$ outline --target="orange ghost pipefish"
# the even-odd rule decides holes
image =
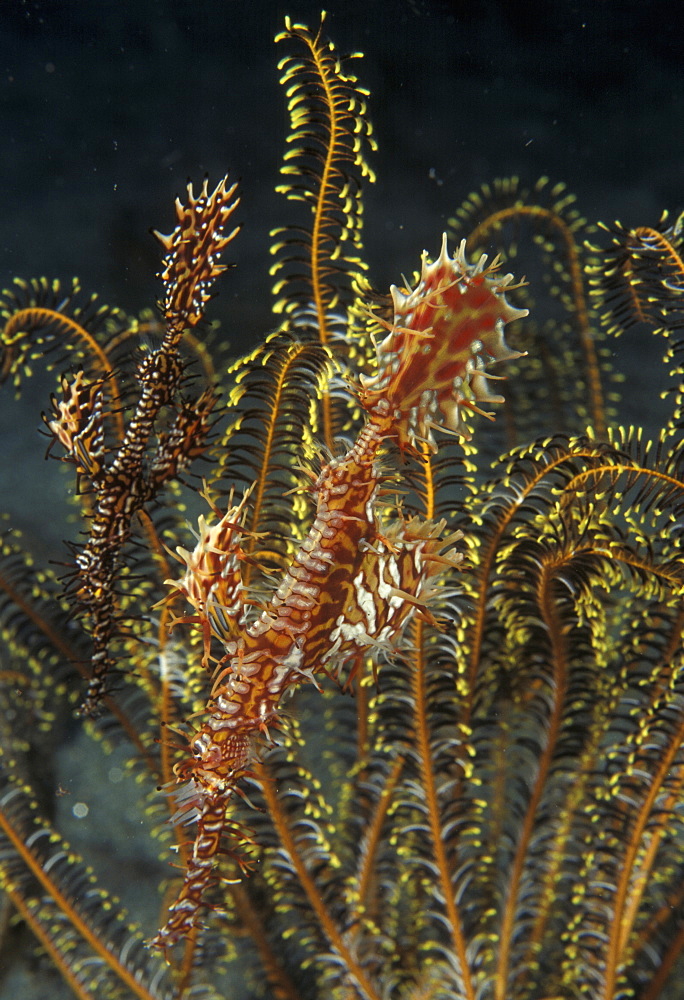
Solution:
[[[382,478],[377,460],[382,447],[393,438],[403,450],[414,450],[421,442],[436,451],[433,429],[465,434],[461,410],[480,410],[478,405],[502,400],[488,391],[489,365],[521,355],[505,345],[504,325],[528,313],[507,303],[505,292],[512,287],[512,275],[497,276],[497,260],[487,267],[484,255],[475,266],[467,265],[464,242],[450,258],[444,238],[439,257],[432,263],[424,252],[420,277],[414,289],[391,288],[395,314],[385,339],[377,347],[377,374],[362,380],[357,394],[368,418],[347,454],[324,465],[314,484],[315,514],[312,525],[264,611],[248,623],[239,578],[244,502],[226,512],[212,540],[217,579],[232,581],[230,610],[210,599],[205,579],[198,590],[186,576],[172,585],[187,594],[205,595],[192,601],[201,619],[226,649],[206,709],[206,720],[190,742],[191,756],[175,765],[181,820],[196,821],[196,834],[183,885],[152,945],[166,949],[186,937],[199,921],[205,892],[212,883],[222,836],[232,830],[225,811],[270,725],[277,725],[282,699],[305,681],[316,683],[316,674],[335,673],[355,652],[397,649],[407,622],[416,612],[430,618],[427,606],[442,575],[462,559],[452,548],[462,533],[443,534],[446,523],[413,517],[382,524],[377,497]],[[197,548],[193,554],[182,552],[189,570],[206,564]],[[206,544],[206,525],[197,545]]]

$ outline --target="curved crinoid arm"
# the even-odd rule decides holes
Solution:
[[[539,428],[583,431],[589,417],[599,438],[605,437],[606,422],[612,406],[607,388],[613,378],[596,324],[597,316],[588,295],[587,278],[589,261],[584,243],[593,230],[577,209],[575,196],[562,183],[551,182],[548,177],[541,177],[530,187],[516,177],[503,177],[483,185],[468,196],[448,223],[448,239],[459,242],[465,235],[471,255],[495,246],[505,253],[507,267],[515,269],[519,259],[538,276],[534,291],[534,318],[520,333],[519,348],[528,350],[535,362],[525,367],[525,377],[507,397],[506,438],[510,446],[537,435]]]
[[[123,311],[101,304],[96,295],[85,296],[78,280],[74,278],[70,286],[43,278],[26,281],[15,278],[13,286],[0,292],[0,384],[11,378],[18,395],[23,380],[33,374],[35,359],[43,358],[50,369],[60,370],[77,361],[87,378],[110,378],[109,393],[111,398],[119,399],[120,391],[114,374],[124,360],[120,347],[121,339],[134,322]]]
[[[592,269],[592,291],[603,311],[601,318],[610,333],[617,335],[636,323],[645,323],[658,331],[680,331],[682,326],[682,305],[684,294],[684,212],[669,226],[665,226],[669,215],[665,212],[656,227],[644,226],[629,229],[616,222],[612,228],[599,224],[613,239],[607,250],[596,246],[590,247],[598,256],[596,265]]]
[[[195,326],[203,316],[205,306],[211,295],[211,287],[215,279],[226,269],[227,265],[218,263],[218,259],[225,248],[238,232],[238,226],[225,236],[225,228],[240,199],[234,195],[238,184],[227,187],[228,178],[224,177],[210,195],[206,178],[198,195],[194,194],[192,184],[187,186],[188,197],[185,205],[177,198],[176,203],[177,227],[167,236],[155,231],[155,235],[167,252],[160,276],[164,284],[165,292],[161,305],[171,342],[177,342],[185,328]]]
[[[361,378],[360,401],[370,414],[385,415],[392,420],[401,448],[425,440],[435,449],[432,428],[437,427],[469,437],[461,416],[464,409],[482,412],[477,404],[501,402],[503,397],[490,392],[487,381],[497,377],[486,370],[495,362],[521,357],[520,353],[509,348],[504,339],[505,324],[528,315],[528,310],[515,308],[506,299],[505,292],[514,287],[512,275],[497,276],[497,259],[487,266],[486,254],[472,267],[466,262],[464,240],[451,258],[448,253],[445,234],[439,257],[433,262],[423,253],[420,278],[414,290],[392,287],[394,318],[387,336],[377,347],[378,373],[372,377]]]

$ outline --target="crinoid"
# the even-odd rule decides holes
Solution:
[[[650,1000],[679,997],[684,937],[683,453],[682,448],[682,225],[614,229],[599,247],[562,186],[500,181],[470,196],[416,274],[386,295],[372,289],[363,260],[361,183],[373,181],[366,93],[322,34],[286,20],[282,66],[292,129],[280,187],[295,218],[273,234],[276,332],[224,372],[202,344],[203,317],[232,237],[236,190],[226,180],[177,201],[175,228],[163,243],[161,316],[134,319],[47,281],[18,282],[2,296],[1,371],[17,388],[43,358],[61,377],[46,423],[54,451],[75,469],[84,533],[64,577],[38,566],[11,530],[1,537],[0,881],[17,920],[5,922],[5,949],[20,924],[29,929],[73,996],[124,998],[458,998],[462,1000]],[[136,791],[135,822],[149,829],[161,859],[143,890],[152,908],[135,924],[61,832],[57,749],[81,702],[83,738],[117,752],[118,780]],[[616,425],[603,338],[635,324],[655,331],[668,348],[671,413],[654,440]],[[515,269],[551,278],[526,285],[510,277],[515,243]],[[87,770],[79,794],[86,806],[98,780]],[[496,246],[504,261],[481,256],[483,246]]]

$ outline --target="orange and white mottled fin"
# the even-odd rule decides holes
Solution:
[[[241,540],[245,533],[246,506],[251,490],[246,493],[238,504],[231,507],[222,515],[215,509],[218,520],[210,524],[204,516],[199,516],[196,547],[191,551],[179,546],[176,550],[178,560],[186,566],[180,579],[164,581],[167,585],[182,593],[195,612],[194,617],[176,619],[173,623],[192,621],[200,625],[204,632],[205,655],[204,662],[208,666],[210,638],[212,634],[225,643],[235,638],[245,615],[247,599],[243,584],[241,564],[244,556]],[[168,602],[174,596],[173,592],[160,603]]]
[[[512,275],[497,275],[498,258],[488,265],[486,254],[473,266],[467,264],[464,240],[451,258],[448,253],[445,234],[439,257],[433,262],[423,253],[420,279],[414,289],[391,288],[394,310],[394,318],[387,336],[377,347],[378,370],[376,376],[361,378],[360,401],[368,413],[391,418],[401,447],[424,441],[435,447],[432,429],[437,428],[469,437],[461,416],[464,409],[481,411],[479,405],[501,402],[503,397],[490,391],[489,380],[500,378],[487,370],[493,363],[520,357],[522,353],[509,349],[504,334],[506,324],[529,314],[527,310],[513,307],[506,299],[506,291],[514,288]]]
[[[363,543],[364,554],[353,581],[353,589],[344,609],[329,633],[330,646],[321,657],[324,663],[342,663],[349,654],[367,649],[372,652],[390,654],[400,647],[405,627],[415,612],[427,620],[435,622],[428,606],[439,591],[439,582],[449,570],[459,566],[464,556],[453,547],[463,537],[460,530],[443,537],[445,522],[423,520],[417,516],[409,519],[399,518],[382,528],[373,543]]]

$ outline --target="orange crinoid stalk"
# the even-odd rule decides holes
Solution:
[[[382,477],[377,460],[381,449],[390,439],[413,451],[422,442],[436,449],[433,428],[463,432],[460,410],[500,399],[487,391],[485,367],[491,362],[519,356],[504,344],[504,324],[527,314],[505,301],[513,277],[494,277],[495,264],[485,268],[485,258],[472,268],[467,265],[463,244],[451,259],[444,244],[434,264],[423,257],[421,278],[413,291],[392,290],[396,317],[378,351],[379,372],[363,383],[358,395],[369,417],[349,451],[323,467],[313,486],[316,517],[264,611],[251,619],[238,579],[243,555],[239,543],[244,502],[226,512],[220,522],[231,530],[210,532],[202,518],[196,551],[179,550],[188,572],[172,585],[187,596],[205,633],[219,638],[225,651],[216,674],[204,724],[191,738],[191,756],[176,765],[181,818],[197,821],[196,838],[181,892],[154,944],[166,948],[187,935],[197,922],[204,893],[214,879],[213,870],[223,834],[233,829],[225,814],[230,800],[263,741],[279,723],[282,700],[306,680],[316,683],[316,674],[339,676],[344,665],[361,651],[373,654],[398,648],[408,619],[417,613],[431,619],[427,605],[444,573],[462,558],[452,550],[461,533],[444,534],[445,522],[412,517],[382,524],[377,496]],[[214,598],[231,581],[229,606],[223,608]],[[207,579],[207,566],[216,566],[216,580]],[[223,537],[227,543],[226,552],[217,551]],[[202,551],[211,536],[211,554]]]

